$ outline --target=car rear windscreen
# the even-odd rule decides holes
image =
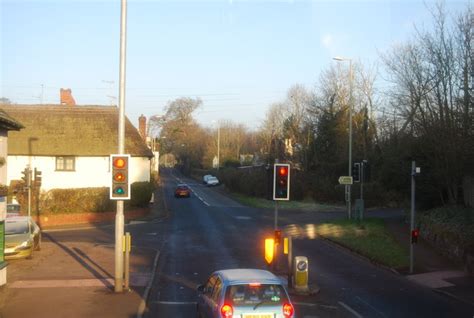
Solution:
[[[281,304],[287,301],[287,297],[286,293],[281,285],[273,284],[245,284],[243,285],[232,285],[227,287],[226,294],[226,300],[230,302],[233,306],[237,306],[254,305],[261,303],[262,306],[269,305],[274,305]]]

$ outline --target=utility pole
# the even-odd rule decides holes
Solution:
[[[353,76],[352,63],[352,59],[349,59],[349,75],[350,85],[349,108],[349,161],[348,166],[349,176],[352,176],[352,119],[353,97]],[[349,184],[348,187],[348,217],[350,220],[352,216],[351,203],[351,184]]]
[[[416,166],[416,162],[412,160],[411,175],[411,204],[410,227],[410,273],[413,273],[414,269],[414,244],[412,236],[413,236],[413,232],[415,229],[415,179],[416,175],[420,173],[420,168]]]
[[[217,152],[217,168],[219,171],[220,165],[220,123],[218,123],[218,138],[217,145],[218,143]]]
[[[124,154],[125,124],[125,109],[126,59],[126,33],[127,11],[127,0],[121,0],[121,14],[120,37],[120,58],[119,81],[119,110],[118,143],[118,154]],[[124,233],[124,200],[118,200],[117,203],[115,225],[115,293],[123,292],[124,272],[124,261],[122,241]]]
[[[352,59],[340,57],[334,57],[333,59],[337,61],[349,61],[349,137],[348,172],[348,176],[352,176],[352,119],[353,97],[353,78]],[[348,217],[350,220],[352,215],[351,210],[351,184],[346,184],[346,191],[347,211]]]

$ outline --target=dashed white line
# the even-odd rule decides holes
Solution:
[[[196,197],[207,206],[209,206],[211,205],[207,202],[200,196],[190,187],[191,191],[194,195]],[[176,180],[177,180],[181,183],[182,183],[181,179],[180,179],[176,177],[175,176]]]
[[[344,303],[340,301],[337,302],[348,311],[354,315],[354,316],[358,318],[362,318],[363,316],[358,313],[353,309]]]

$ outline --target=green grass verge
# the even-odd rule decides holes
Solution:
[[[283,209],[290,209],[308,211],[315,211],[319,212],[330,211],[339,211],[345,209],[344,206],[333,205],[325,204],[318,204],[311,200],[307,200],[303,201],[279,201],[279,207]],[[253,197],[248,196],[236,193],[231,193],[232,197],[242,204],[247,206],[259,208],[274,208],[274,202],[265,199]]]
[[[362,255],[378,263],[397,269],[402,269],[408,267],[408,254],[389,233],[386,228],[383,219],[368,218],[359,223],[349,220],[338,220],[327,222],[317,226],[317,230],[318,234],[349,248]]]

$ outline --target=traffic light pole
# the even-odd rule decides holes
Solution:
[[[120,50],[119,101],[118,152],[120,154],[124,154],[125,124],[125,99],[126,49],[126,33],[127,11],[127,0],[121,0],[121,16],[120,39]],[[115,284],[114,289],[116,293],[123,291],[124,275],[124,269],[123,240],[122,240],[124,233],[124,200],[118,200],[117,204],[115,224]]]
[[[416,165],[415,161],[412,161],[411,176],[411,209],[410,230],[410,274],[412,274],[414,269],[414,244],[412,240],[412,234],[415,227],[415,183],[416,169]]]
[[[31,175],[31,170],[30,166],[28,166],[27,171],[27,179],[28,197],[28,217],[31,218],[31,182],[32,184]],[[29,232],[31,232],[31,227],[27,227],[29,228]]]

